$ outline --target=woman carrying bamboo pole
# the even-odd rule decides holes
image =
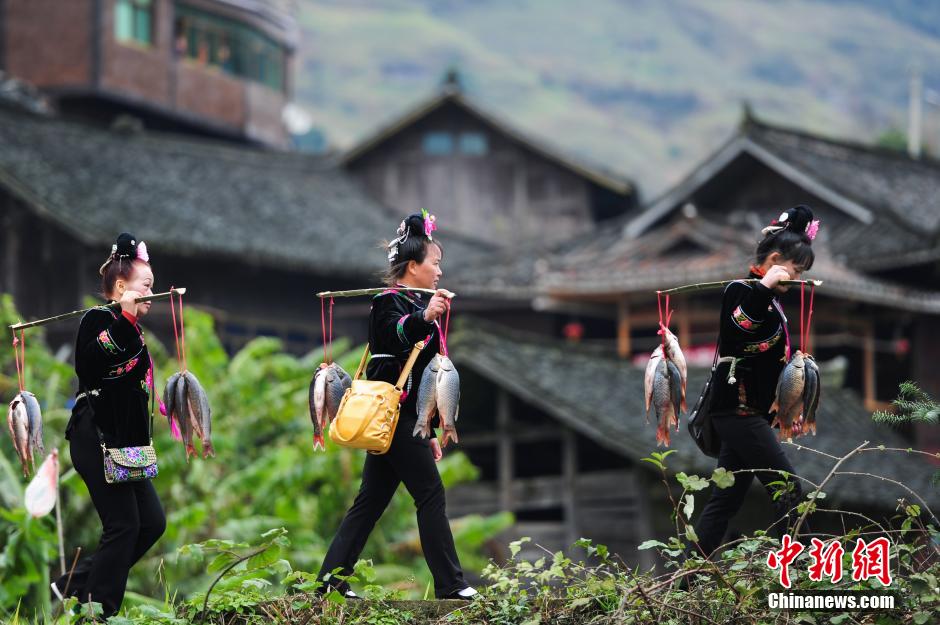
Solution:
[[[715,429],[721,441],[717,466],[730,471],[769,469],[771,471],[755,471],[757,477],[773,497],[771,482],[787,479],[779,472],[795,473],[772,428],[771,406],[774,401],[779,376],[790,357],[791,348],[787,320],[776,297],[790,289],[780,281],[796,280],[813,266],[815,255],[811,244],[818,226],[809,207],[801,205],[790,209],[762,231],[763,237],[756,249],[756,263],[750,267],[750,277],[760,282],[734,281],[726,287],[722,300],[719,337],[720,360],[714,375],[714,392],[709,409]],[[701,551],[707,558],[722,542],[729,522],[741,506],[755,473],[737,472],[732,487],[714,490],[695,526]],[[792,509],[801,497],[800,481],[794,480],[791,489],[772,502],[777,520],[786,517],[788,527],[796,520]]]
[[[465,582],[446,513],[444,488],[435,463],[443,457],[440,445],[432,435],[430,441],[413,436],[417,418],[418,384],[426,367],[441,347],[440,320],[448,308],[447,292],[436,287],[442,273],[440,266],[443,250],[437,241],[432,240],[433,217],[415,213],[402,222],[397,237],[388,244],[389,268],[385,276],[389,289],[374,297],[370,314],[369,347],[372,357],[367,369],[367,379],[395,383],[415,343],[426,341],[414,365],[402,399],[399,420],[388,452],[382,455],[366,455],[361,485],[352,507],[348,510],[328,550],[318,576],[327,582],[325,592],[330,586],[354,598],[348,584],[331,576],[338,569],[341,576],[350,575],[370,533],[400,484],[404,484],[415,503],[421,547],[432,574],[436,598],[469,599],[478,593]],[[395,287],[437,289],[431,297],[417,292],[400,290]]]
[[[106,479],[104,448],[140,449],[151,445],[153,402],[153,373],[152,362],[138,320],[150,311],[150,302],[136,303],[135,298],[151,295],[154,279],[145,245],[131,234],[123,233],[117,239],[107,259],[98,272],[102,275],[102,292],[109,300],[120,303],[120,309],[100,307],[89,310],[82,319],[77,337],[75,363],[80,388],[66,431],[73,466],[86,485],[102,523],[102,534],[97,551],[81,560],[72,572],[52,583],[52,590],[60,599],[67,594],[85,602],[90,600],[102,604],[104,618],[117,614],[122,602],[130,569],[164,533],[166,521],[162,505],[153,486],[148,479],[121,482],[121,476],[110,475],[111,483]]]

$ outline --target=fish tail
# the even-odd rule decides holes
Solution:
[[[325,442],[324,438],[322,434],[314,434],[313,438],[314,442],[313,443],[313,447],[314,451],[320,450],[325,452]]]
[[[664,446],[668,447],[670,444],[670,436],[668,427],[664,427],[661,423],[657,428],[656,436],[657,446]]]
[[[202,456],[204,460],[209,457],[215,457],[215,453],[213,445],[210,441],[206,441],[203,445],[203,452]]]
[[[197,453],[193,444],[188,442],[186,445],[186,462],[188,463],[191,456],[196,457]]]

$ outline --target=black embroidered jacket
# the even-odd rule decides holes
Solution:
[[[78,399],[73,410],[73,419],[81,412],[88,415],[86,402],[90,400],[93,411],[93,421],[103,433],[106,444],[110,447],[149,445],[148,431],[150,418],[149,374],[151,362],[141,329],[118,311],[103,307],[91,309],[82,319],[76,343],[75,367],[80,383],[79,393],[97,389],[98,394]]]
[[[369,345],[373,356],[367,367],[367,379],[379,380],[395,384],[415,343],[430,338],[414,364],[410,378],[405,387],[407,394],[401,406],[400,419],[416,419],[417,390],[424,370],[441,346],[437,324],[426,322],[422,316],[426,306],[426,297],[419,293],[390,290],[374,297],[370,314]]]
[[[779,375],[786,363],[789,337],[786,318],[772,290],[759,283],[736,281],[727,286],[723,296],[720,323],[720,355],[737,357],[734,374],[735,384],[727,383],[731,362],[720,362],[715,375],[715,397],[712,409],[714,414],[750,414],[767,415],[774,398]],[[751,273],[751,278],[759,277]]]

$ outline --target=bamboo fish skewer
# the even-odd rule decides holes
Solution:
[[[393,290],[425,293],[431,295],[436,294],[438,290],[444,291],[443,295],[449,299],[456,297],[456,293],[451,292],[444,289],[430,289],[415,287],[403,287],[397,286],[395,287],[382,287],[340,291],[326,291],[317,293],[317,296],[321,298],[352,297],[379,294],[389,290]]]
[[[74,311],[51,317],[30,322],[13,324],[9,326],[11,330],[15,331],[48,324],[82,315],[96,307],[93,307]],[[140,297],[135,299],[136,303],[159,301],[169,299],[172,294],[182,295],[186,293],[186,288],[173,288],[167,292]],[[116,308],[121,305],[117,302],[105,306],[109,308]]]
[[[700,283],[676,287],[671,289],[655,291],[659,294],[669,295],[688,292],[721,288],[733,282],[741,282],[756,283],[761,281],[758,279],[746,279],[742,280],[734,280],[715,282]],[[783,280],[778,283],[783,286],[796,286],[805,284],[815,286],[822,286],[823,280]]]

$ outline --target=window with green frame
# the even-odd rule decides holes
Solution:
[[[134,42],[149,45],[153,43],[153,0],[116,0],[114,8],[114,35],[117,40],[123,42]]]
[[[224,72],[264,84],[275,90],[284,91],[285,87],[284,71],[286,60],[285,48],[262,32],[238,21],[218,16],[181,4],[176,4],[176,37],[178,53],[198,63],[218,68]]]

